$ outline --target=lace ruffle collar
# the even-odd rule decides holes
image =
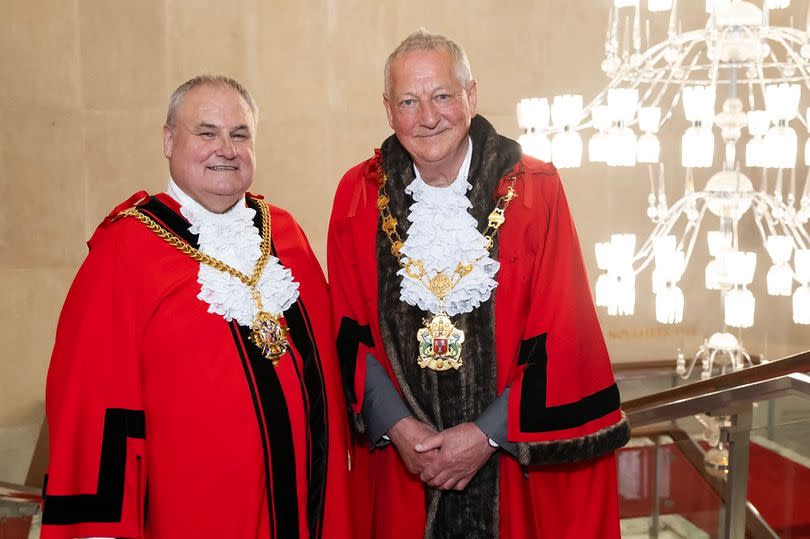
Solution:
[[[413,197],[414,203],[409,210],[408,219],[410,223],[403,249],[405,257],[422,260],[429,279],[442,270],[448,276],[459,263],[466,263],[478,259],[472,271],[461,279],[445,299],[444,306],[445,312],[451,316],[472,311],[489,298],[497,283],[494,279],[500,263],[490,258],[485,248],[486,240],[478,230],[476,221],[468,212],[471,204],[466,194],[472,187],[467,180],[471,163],[472,141],[468,139],[468,151],[457,178],[448,187],[434,187],[425,183],[415,167],[416,177],[405,189]],[[401,300],[435,314],[439,309],[438,299],[418,280],[408,276],[403,268],[397,272],[401,279]]]
[[[170,179],[167,193],[180,204],[182,214],[191,224],[190,231],[199,236],[199,250],[247,274],[251,274],[260,255],[261,243],[260,231],[252,224],[256,211],[246,205],[244,197],[232,208],[221,214],[210,212],[186,194]],[[209,304],[208,312],[220,315],[228,321],[235,320],[242,326],[250,326],[257,312],[250,289],[238,279],[201,263],[197,277],[201,287],[198,298]],[[299,284],[293,280],[292,272],[283,266],[276,257],[271,255],[257,285],[264,309],[272,314],[281,314],[297,300]]]

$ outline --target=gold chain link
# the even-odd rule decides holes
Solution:
[[[260,311],[262,310],[261,301],[256,286],[269,259],[271,247],[271,224],[268,206],[263,200],[257,200],[262,218],[262,233],[261,254],[254,267],[252,274],[248,276],[230,265],[206,254],[195,248],[162,227],[152,219],[135,208],[131,208],[118,213],[119,217],[127,216],[136,218],[160,238],[183,253],[198,262],[209,266],[217,270],[228,274],[238,279],[250,289]]]

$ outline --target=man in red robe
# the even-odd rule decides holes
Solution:
[[[252,98],[237,80],[219,76],[201,76],[182,84],[172,95],[164,131],[164,150],[171,172],[168,191],[152,197],[141,191],[115,209],[89,240],[90,251],[72,285],[61,314],[47,382],[46,406],[50,430],[50,461],[44,497],[42,539],[104,537],[129,538],[351,538],[348,513],[348,433],[325,279],[302,230],[288,213],[247,192],[254,176],[254,139],[258,113]]]
[[[619,538],[615,451],[630,435],[593,304],[581,252],[560,179],[554,166],[523,155],[517,143],[499,135],[477,112],[477,88],[462,48],[445,37],[420,30],[403,41],[386,62],[384,103],[393,132],[372,158],[348,170],[337,189],[330,224],[328,250],[330,288],[336,313],[337,342],[353,427],[368,437],[356,443],[354,464],[368,479],[355,490],[356,507],[367,518],[355,537],[392,538]]]

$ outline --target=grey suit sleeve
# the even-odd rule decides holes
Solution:
[[[517,457],[517,444],[508,441],[507,436],[508,431],[507,427],[509,388],[506,388],[503,393],[490,404],[474,421],[474,422],[481,430],[501,448],[513,456]]]
[[[385,434],[392,426],[400,420],[411,415],[409,411],[385,370],[372,354],[366,354],[366,376],[364,394],[364,401],[361,412],[371,444],[375,447],[382,447],[390,443]]]

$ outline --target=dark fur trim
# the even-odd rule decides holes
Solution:
[[[613,451],[625,445],[630,440],[630,427],[626,417],[622,412],[622,419],[615,424],[589,435],[577,438],[547,442],[518,443],[518,459],[521,465],[527,466],[564,463],[595,458]]]
[[[457,327],[466,333],[462,356],[463,367],[458,371],[440,373],[418,367],[416,333],[422,326],[422,319],[429,314],[400,301],[400,277],[396,275],[399,267],[384,233],[378,229],[376,242],[377,250],[380,331],[385,350],[406,402],[414,417],[439,430],[475,419],[496,397],[496,385],[494,295],[473,312],[453,317]],[[426,496],[428,515],[425,537],[475,537],[498,536],[498,458],[492,458],[480,471],[463,492],[442,492],[427,487]],[[485,119],[477,115],[472,121],[469,133],[474,145],[468,181],[473,187],[467,194],[472,205],[470,212],[482,231],[493,208],[498,181],[513,168],[522,154],[517,143],[499,135]],[[388,178],[387,190],[391,212],[400,224],[400,233],[405,237],[408,212],[413,200],[404,190],[414,178],[412,159],[395,136],[390,136],[381,147],[382,166]],[[491,255],[497,258],[497,239]]]

